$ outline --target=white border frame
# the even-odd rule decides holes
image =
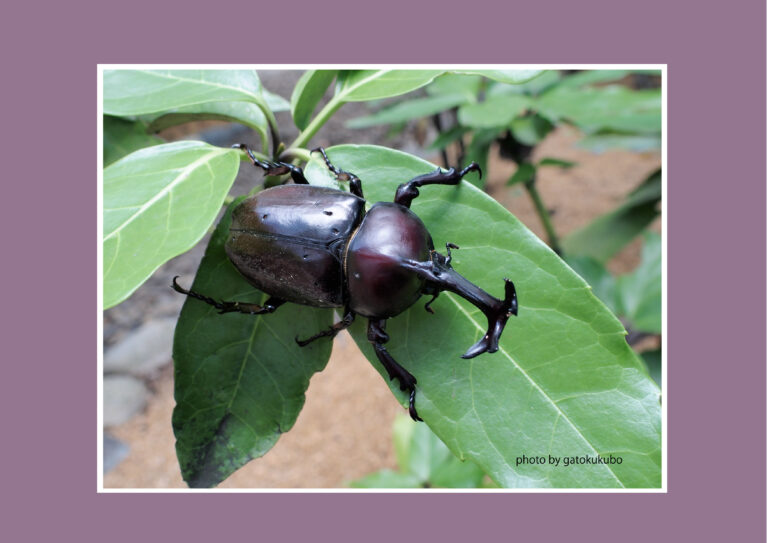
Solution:
[[[97,69],[98,86],[97,93],[97,274],[98,281],[97,306],[97,493],[347,493],[471,494],[524,493],[667,493],[668,470],[667,439],[668,376],[667,371],[667,294],[667,190],[667,109],[668,67],[664,64],[523,64],[497,65],[475,64],[396,65],[384,64],[359,65],[353,64],[271,64],[260,65],[220,64],[98,64]],[[103,461],[103,263],[102,239],[103,221],[103,72],[109,69],[243,69],[268,70],[347,69],[433,69],[458,70],[496,69],[513,70],[551,69],[596,70],[625,69],[638,70],[661,70],[662,132],[661,158],[662,176],[661,226],[662,236],[662,406],[662,486],[657,489],[612,488],[608,489],[549,488],[497,489],[415,489],[291,488],[196,489],[182,488],[104,488]]]

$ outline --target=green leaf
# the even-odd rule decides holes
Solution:
[[[548,120],[541,116],[537,115],[529,115],[515,118],[511,123],[510,127],[516,139],[526,145],[532,146],[536,146],[549,134],[554,127]]]
[[[337,70],[309,70],[304,73],[297,83],[293,91],[291,98],[290,108],[295,125],[302,131],[309,125],[314,111],[338,72]]]
[[[531,105],[530,99],[522,95],[497,95],[489,98],[483,102],[466,104],[459,108],[458,117],[460,124],[476,129],[481,128],[500,128],[508,125],[519,115]]]
[[[307,337],[329,326],[332,321],[332,311],[289,304],[282,305],[275,313],[261,316],[236,313],[219,314],[215,308],[189,297],[183,307],[176,329],[173,349],[176,405],[173,415],[176,449],[184,480],[192,487],[212,487],[250,460],[262,456],[275,444],[281,434],[291,429],[305,401],[305,393],[312,375],[325,367],[330,356],[332,341],[315,341],[303,349],[296,344],[294,337]],[[250,286],[230,263],[224,251],[224,244],[229,234],[231,211],[243,198],[232,204],[214,232],[191,289],[219,300],[263,303],[267,297]]]
[[[165,140],[147,133],[147,127],[145,123],[137,121],[132,121],[111,116],[105,115],[103,119],[103,165],[106,167],[121,158],[139,149],[160,144]]]
[[[255,71],[249,70],[105,70],[103,75],[104,79],[104,113],[120,116],[159,113],[212,102],[233,101],[246,101],[265,105],[260,81]]]
[[[486,95],[491,96],[499,94],[524,94],[532,96],[536,96],[544,92],[557,84],[561,79],[560,73],[556,70],[545,70],[543,73],[524,83],[520,84],[513,84],[497,83],[490,86]]]
[[[384,108],[371,115],[354,119],[347,122],[347,126],[351,128],[360,128],[385,124],[392,124],[430,116],[451,109],[467,102],[466,96],[458,94],[451,95],[441,94],[419,98],[413,98]]]
[[[467,101],[475,101],[479,92],[484,79],[480,76],[451,74],[449,73],[438,77],[425,88],[429,95],[463,95]]]
[[[460,74],[473,74],[480,75],[499,82],[510,84],[522,84],[532,80],[544,73],[544,70],[452,70],[451,73]]]
[[[533,179],[536,174],[536,167],[529,162],[522,162],[518,167],[514,174],[511,176],[507,182],[507,185],[511,185],[519,183],[525,183]]]
[[[661,199],[661,169],[651,175],[634,191],[629,195],[624,203],[613,211],[599,217],[585,227],[572,233],[561,242],[566,254],[591,256],[599,261],[604,262],[614,255],[639,234],[658,216],[658,205]]]
[[[662,292],[661,273],[661,238],[657,233],[648,232],[644,234],[645,242],[642,249],[640,265],[630,274],[619,277],[617,283],[617,305],[621,314],[625,315],[630,322],[633,330],[661,334],[661,296]]]
[[[602,130],[610,130],[644,134],[661,132],[661,94],[659,89],[634,90],[619,86],[612,86],[596,88],[573,88],[559,86],[537,98],[536,107],[542,114],[552,119],[564,119],[572,122],[585,132],[592,133]]]
[[[260,108],[256,104],[240,102],[212,102],[203,104],[178,108],[169,113],[152,114],[143,116],[150,124],[148,128],[149,132],[158,132],[167,128],[190,122],[209,120],[219,120],[229,122],[235,122],[250,127],[259,133],[262,142],[266,142],[268,129],[267,120]]]
[[[288,111],[292,108],[290,102],[281,96],[275,93],[273,93],[262,87],[262,94],[266,103],[268,107],[272,112]]]
[[[124,300],[150,276],[161,264],[191,248],[205,233],[214,220],[235,178],[239,164],[239,153],[231,149],[222,149],[198,142],[176,142],[142,149],[123,158],[104,169],[104,214],[103,237],[104,309],[109,308]]]
[[[572,167],[577,163],[570,161],[548,157],[540,159],[536,166],[546,166],[554,166],[566,169]]]
[[[612,312],[616,313],[617,309],[615,300],[616,294],[616,281],[602,263],[588,256],[572,256],[568,255],[566,259],[567,264],[586,281],[592,288],[596,296],[603,301]]]
[[[644,152],[660,149],[661,145],[661,135],[624,134],[615,132],[601,132],[596,134],[592,134],[585,137],[577,142],[577,146],[591,151],[595,153],[600,153],[614,149],[623,149],[636,152]]]
[[[425,186],[411,208],[427,225],[438,248],[451,241],[462,248],[453,252],[453,268],[497,297],[502,294],[504,276],[515,280],[520,305],[519,316],[511,318],[501,339],[499,351],[466,361],[459,356],[485,332],[488,323],[475,307],[451,293],[443,293],[434,303],[435,315],[424,312],[423,299],[406,312],[387,321],[388,352],[418,379],[416,405],[422,418],[459,459],[471,459],[503,487],[659,487],[661,482],[660,392],[625,341],[623,327],[579,276],[505,209],[467,182],[455,187]],[[415,176],[434,170],[435,166],[410,155],[378,147],[349,145],[328,149],[330,159],[338,167],[359,175],[367,201],[392,201],[397,185]],[[557,457],[610,455],[622,457],[622,464],[584,464],[565,466],[517,464],[518,456],[550,454]],[[351,330],[352,336],[404,407],[408,400],[396,381],[390,382],[367,339],[365,319],[358,318]],[[312,183],[334,184],[322,160],[314,156],[305,171]]]
[[[375,100],[404,94],[419,88],[429,83],[436,77],[442,74],[443,70],[346,70],[339,73],[337,84],[336,99],[342,102]]]

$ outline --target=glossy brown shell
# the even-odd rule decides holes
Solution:
[[[345,301],[342,257],[349,237],[360,223],[364,210],[364,200],[351,194],[328,188],[305,185],[283,185],[265,190],[243,201],[233,212],[229,238],[225,246],[226,253],[239,271],[252,285],[270,295],[289,302],[318,307],[342,307]]]
[[[434,248],[431,237],[424,224],[410,209],[395,203],[380,202],[374,205],[366,214],[359,228],[349,243],[346,259],[347,284],[351,309],[362,316],[381,319],[397,315],[412,305],[420,296],[425,280],[415,273],[401,266],[403,259],[421,262],[429,260],[429,253]]]

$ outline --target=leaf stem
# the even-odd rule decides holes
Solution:
[[[305,162],[309,161],[311,157],[311,153],[307,149],[299,148],[288,148],[283,151],[280,156],[279,159],[283,161],[291,161],[297,159]]]
[[[307,144],[316,133],[328,120],[345,102],[334,96],[315,117],[310,123],[288,147],[291,149],[306,147]]]
[[[547,210],[535,185],[536,174],[532,178],[525,182],[524,185],[530,197],[534,204],[537,213],[547,233],[549,245],[556,254],[562,256],[562,250],[560,246],[559,239],[552,224],[549,211]]]

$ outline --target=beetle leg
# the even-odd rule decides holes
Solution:
[[[409,208],[411,203],[419,194],[418,188],[425,185],[435,184],[450,185],[457,185],[466,174],[472,171],[477,171],[481,177],[483,175],[479,166],[476,162],[473,162],[458,172],[454,167],[444,172],[439,168],[430,173],[418,176],[403,184],[399,185],[395,197],[394,202]]]
[[[425,310],[431,314],[435,313],[433,309],[431,308],[431,304],[436,300],[440,293],[439,289],[432,294],[432,298],[425,304]]]
[[[364,198],[360,179],[355,174],[341,170],[334,166],[330,161],[323,147],[318,147],[311,150],[311,153],[320,152],[329,170],[336,175],[336,179],[340,181],[350,181],[350,192],[355,195],[361,198]]]
[[[377,357],[384,367],[388,374],[391,380],[397,378],[400,384],[400,389],[409,391],[409,413],[412,419],[416,421],[422,421],[415,408],[415,386],[417,382],[416,378],[396,362],[384,347],[384,344],[389,341],[389,337],[385,330],[386,319],[377,320],[369,319],[367,336],[374,348]]]
[[[290,173],[291,177],[296,184],[309,184],[304,175],[302,168],[286,162],[269,162],[258,159],[247,145],[242,143],[231,146],[245,151],[248,156],[251,160],[254,166],[260,167],[264,170],[266,175],[273,176],[277,176]]]
[[[179,276],[173,277],[172,288],[180,293],[204,302],[217,308],[220,314],[232,312],[236,312],[254,315],[272,313],[281,305],[285,303],[285,300],[273,297],[270,297],[263,306],[256,304],[247,302],[227,301],[217,301],[211,298],[183,288],[179,285],[176,280]]]
[[[326,330],[324,330],[304,340],[299,340],[298,336],[294,339],[299,346],[303,347],[317,339],[324,337],[334,337],[341,331],[349,327],[353,323],[355,314],[347,308],[345,316],[344,316],[340,322],[336,323]]]

